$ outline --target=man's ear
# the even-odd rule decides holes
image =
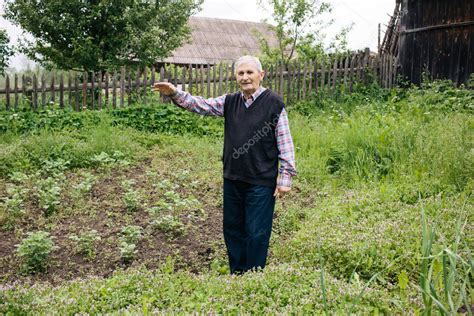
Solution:
[[[260,73],[261,79],[262,81],[265,75],[265,71],[261,71]]]

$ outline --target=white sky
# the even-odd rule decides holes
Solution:
[[[362,49],[368,46],[371,50],[375,51],[377,47],[378,31],[378,23],[382,23],[382,32],[385,28],[384,24],[388,24],[390,14],[392,14],[395,4],[395,0],[327,0],[333,4],[333,10],[331,14],[328,18],[334,19],[334,24],[328,31],[328,37],[331,37],[335,32],[343,27],[355,23],[348,37],[349,48],[354,49]],[[202,11],[196,15],[200,16],[221,18],[259,22],[266,18],[270,18],[270,13],[263,10],[257,5],[257,0],[205,0],[202,7]],[[6,29],[10,38],[11,42],[16,43],[21,34],[21,30],[0,17],[0,28]],[[19,69],[25,68],[28,62],[25,56],[14,56],[10,62],[10,66]],[[5,0],[0,0],[0,13],[3,14],[3,8]]]

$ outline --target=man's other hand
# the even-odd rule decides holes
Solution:
[[[290,187],[282,186],[277,186],[274,193],[274,197],[279,198],[283,197],[286,193],[290,191],[291,189]]]

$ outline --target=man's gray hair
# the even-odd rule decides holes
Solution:
[[[263,70],[261,63],[257,57],[248,55],[246,55],[238,58],[235,62],[235,71],[237,71],[238,67],[242,64],[246,63],[250,63],[256,66],[257,70],[260,72],[264,71]]]

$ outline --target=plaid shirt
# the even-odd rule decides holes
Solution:
[[[294,147],[289,127],[288,118],[285,108],[282,109],[275,131],[279,154],[278,156],[280,165],[279,172],[280,174],[277,180],[277,186],[282,186],[291,187],[292,177],[296,175]],[[178,106],[190,111],[203,115],[224,116],[224,106],[226,94],[215,98],[204,99],[203,97],[193,96],[190,93],[178,90],[175,94],[171,96],[172,101]],[[249,99],[245,99],[243,92],[242,97],[247,108],[251,106],[254,101],[259,97],[262,92],[267,89],[260,87]]]

